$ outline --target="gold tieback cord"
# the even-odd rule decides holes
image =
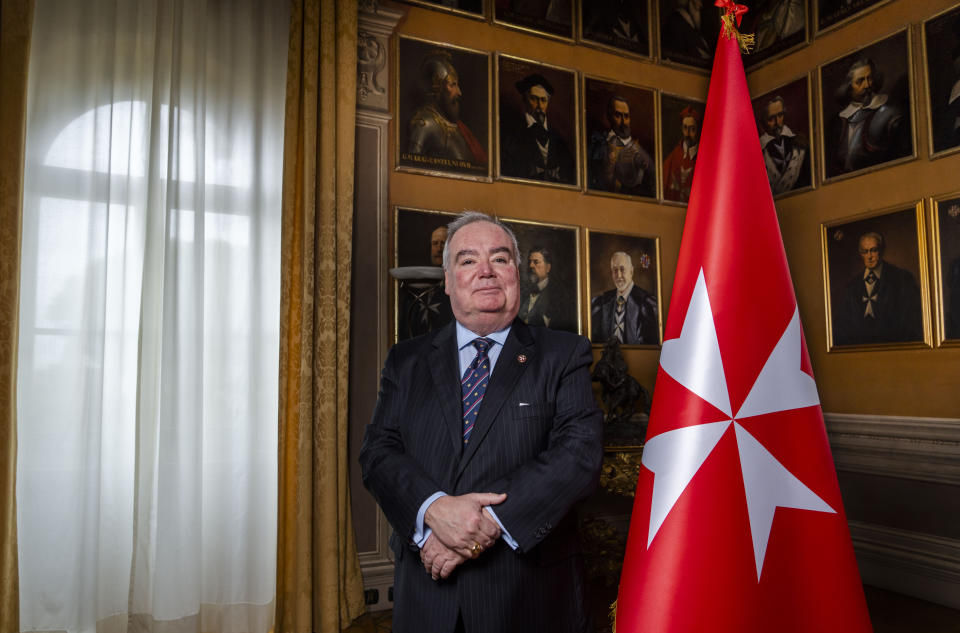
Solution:
[[[755,44],[755,34],[746,34],[740,33],[736,25],[736,16],[729,10],[721,15],[721,19],[723,23],[723,27],[722,32],[729,38],[736,37],[739,46],[742,52],[746,54],[750,53],[752,48]]]

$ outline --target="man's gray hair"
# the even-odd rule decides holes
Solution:
[[[443,269],[446,271],[450,269],[450,257],[449,246],[456,232],[465,226],[477,222],[488,222],[501,228],[509,237],[513,246],[513,257],[516,265],[519,267],[520,255],[517,239],[513,231],[506,225],[495,218],[484,213],[477,211],[468,210],[459,215],[458,217],[447,225],[448,232],[443,251]]]

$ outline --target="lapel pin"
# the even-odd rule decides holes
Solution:
[[[524,354],[519,354],[517,357],[517,361],[522,364],[526,363],[528,359],[528,357]]]

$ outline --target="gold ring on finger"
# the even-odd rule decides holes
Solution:
[[[470,550],[472,555],[476,556],[477,555],[483,550],[482,546],[478,543],[475,542]]]

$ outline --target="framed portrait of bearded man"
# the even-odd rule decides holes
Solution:
[[[491,135],[490,131],[491,85],[490,54],[410,37],[400,36],[397,45],[398,64],[396,98],[396,170],[464,179],[491,181]]]
[[[586,192],[603,195],[656,199],[657,194],[657,175],[659,168],[657,153],[656,90],[590,77],[583,77],[583,124],[586,152]]]
[[[823,136],[821,165],[824,181],[849,177],[916,158],[914,127],[914,112],[910,30],[903,29],[885,38],[852,51],[819,67],[820,119]]]

